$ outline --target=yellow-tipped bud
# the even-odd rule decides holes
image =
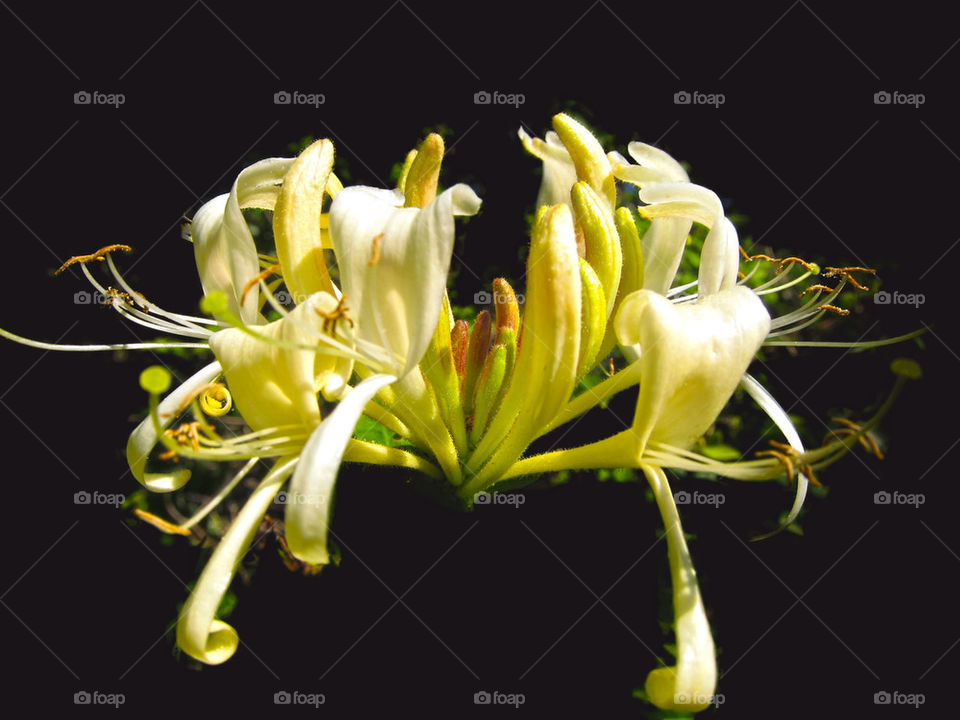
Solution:
[[[432,132],[424,141],[416,153],[404,178],[403,190],[405,197],[405,207],[415,207],[422,208],[429,204],[435,197],[439,180],[440,169],[444,153],[444,142],[441,136]]]
[[[616,186],[610,163],[599,142],[591,132],[583,125],[564,113],[554,115],[552,125],[569,153],[576,169],[578,179],[588,183],[607,205],[608,210],[612,213],[616,202]]]
[[[504,278],[496,278],[493,283],[496,323],[498,336],[496,342],[501,343],[503,342],[499,335],[504,329],[509,328],[516,332],[518,331],[520,322],[519,307],[516,295],[511,285]]]
[[[614,221],[614,217],[604,205],[597,193],[585,182],[578,182],[573,187],[571,195],[577,226],[582,229],[585,246],[585,258],[595,272],[601,284],[606,301],[604,319],[608,318],[613,310],[618,288],[621,280],[621,270],[623,261],[620,240]]]

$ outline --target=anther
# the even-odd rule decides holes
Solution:
[[[80,255],[71,257],[56,270],[54,274],[58,275],[67,268],[76,263],[84,263],[97,261],[101,262],[105,259],[104,256],[109,253],[117,250],[121,250],[125,252],[132,252],[132,247],[122,244],[113,244],[104,247],[89,255]]]
[[[818,307],[821,310],[825,310],[833,312],[841,316],[846,316],[850,314],[849,310],[842,308],[829,304],[824,304]]]
[[[853,273],[860,272],[876,276],[876,270],[869,268],[858,266],[838,267],[825,267],[823,275],[827,277],[841,276],[851,283],[854,287],[862,291],[869,291],[868,287],[860,282],[854,277]]]
[[[245,301],[246,296],[249,291],[262,280],[266,280],[270,275],[279,273],[281,269],[281,265],[278,263],[267,268],[258,274],[253,278],[247,282],[243,289],[241,297],[241,304]]]
[[[799,293],[799,297],[802,297],[806,294],[813,291],[827,292],[828,293],[833,292],[834,288],[829,287],[822,284],[815,284],[808,287]]]
[[[346,296],[342,294],[335,308],[328,313],[323,311],[319,308],[315,308],[316,313],[325,319],[322,324],[322,332],[329,335],[335,331],[337,322],[342,319],[348,322],[352,329],[354,326],[354,322],[348,315],[349,308],[345,306]]]
[[[794,263],[799,264],[804,267],[808,271],[814,273],[817,271],[816,266],[803,260],[802,258],[792,256],[776,261],[779,263],[776,272],[778,275],[787,266]],[[771,262],[774,259],[770,258]]]
[[[381,252],[380,242],[385,235],[385,233],[381,233],[373,237],[372,242],[372,247],[371,258],[368,262],[368,266],[372,266],[378,263],[380,258]]]

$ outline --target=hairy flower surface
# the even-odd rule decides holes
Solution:
[[[134,476],[151,492],[175,492],[191,479],[181,461],[244,461],[243,467],[190,518],[178,525],[141,510],[137,515],[167,533],[187,534],[244,480],[262,458],[273,462],[219,542],[182,610],[176,640],[186,653],[208,664],[222,663],[236,651],[239,636],[216,613],[241,560],[277,493],[288,484],[284,523],[285,544],[295,559],[315,567],[331,563],[328,538],[336,479],[343,461],[404,467],[447,481],[466,506],[503,480],[571,469],[637,468],[646,476],[664,521],[673,588],[677,648],[675,665],[651,670],[644,689],[651,702],[663,709],[698,711],[710,705],[718,674],[712,636],[666,470],[698,471],[743,481],[795,482],[795,498],[779,529],[795,521],[815,472],[859,444],[880,454],[870,434],[906,380],[920,375],[912,360],[894,361],[894,391],[873,417],[859,424],[847,420],[818,448],[806,449],[786,412],[747,370],[763,346],[816,344],[788,339],[826,314],[847,312],[833,304],[847,284],[860,289],[868,268],[820,268],[801,259],[746,255],[716,193],[691,182],[682,165],[661,150],[635,141],[626,148],[631,159],[604,149],[586,126],[561,113],[543,140],[520,131],[521,144],[542,162],[542,179],[531,233],[523,302],[504,278],[493,282],[494,315],[482,310],[472,324],[454,320],[446,293],[457,219],[478,213],[481,199],[465,184],[439,189],[444,142],[433,134],[406,157],[396,189],[343,185],[333,172],[334,145],[323,138],[295,157],[266,159],[241,171],[230,191],[201,206],[190,227],[206,317],[165,311],[129,287],[114,262],[112,253],[131,250],[119,244],[71,259],[117,312],[134,322],[186,341],[62,347],[0,331],[8,339],[45,349],[80,350],[190,348],[210,351],[213,360],[171,391],[171,374],[157,365],[143,372],[140,383],[150,396],[150,415],[130,434],[126,455]],[[740,386],[780,429],[785,440],[754,458],[722,463],[695,450]],[[528,455],[532,442],[632,387],[637,394],[633,420],[624,430],[595,442]],[[820,276],[836,279],[833,287],[812,282],[800,307],[773,318],[764,298]],[[259,253],[244,210],[271,212],[275,253]],[[404,441],[402,448],[353,437],[364,414]],[[702,236],[696,281],[678,284],[675,279],[694,232]],[[103,287],[88,267],[104,261],[117,287]],[[618,205],[624,185],[635,186],[639,203]],[[249,430],[237,435],[223,419],[240,417]],[[583,381],[600,368],[607,376],[594,384]],[[894,339],[855,344],[865,348],[898,341]]]

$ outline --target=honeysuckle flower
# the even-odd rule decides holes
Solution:
[[[502,277],[493,282],[494,314],[482,310],[473,324],[454,320],[445,290],[453,249],[455,217],[475,215],[481,201],[467,185],[439,186],[444,141],[434,134],[407,155],[397,188],[344,187],[333,172],[334,146],[321,139],[294,158],[270,158],[242,170],[229,192],[206,203],[194,216],[191,233],[206,317],[164,311],[131,289],[112,260],[122,244],[71,259],[117,312],[131,321],[187,341],[59,347],[0,330],[4,337],[38,347],[73,350],[196,348],[210,350],[214,360],[172,390],[170,372],[154,366],[140,376],[150,397],[150,414],[128,438],[127,457],[134,476],[151,492],[174,492],[190,480],[190,471],[173,461],[245,461],[240,470],[186,521],[176,524],[140,510],[137,515],[165,532],[187,534],[265,459],[273,463],[218,543],[179,616],[176,642],[190,656],[212,665],[232,657],[240,640],[235,630],[217,617],[217,609],[258,526],[284,484],[290,483],[283,528],[291,555],[315,567],[330,563],[331,501],[342,462],[400,466],[446,480],[465,506],[501,481],[558,470],[627,467],[640,469],[648,480],[664,523],[672,580],[676,633],[676,664],[649,672],[645,695],[661,709],[699,711],[709,704],[717,683],[716,651],[666,470],[702,471],[741,481],[795,481],[797,493],[780,529],[796,519],[815,471],[834,462],[858,443],[876,449],[869,434],[886,412],[906,379],[920,376],[915,362],[895,361],[895,389],[871,419],[836,429],[820,448],[806,449],[786,412],[747,370],[762,346],[810,344],[787,338],[827,313],[845,312],[832,304],[867,268],[824,268],[822,276],[839,279],[833,288],[813,283],[810,298],[795,310],[774,318],[763,299],[822,274],[819,267],[798,259],[746,255],[716,193],[691,182],[681,164],[656,147],[631,142],[626,156],[605,150],[585,125],[561,113],[542,141],[520,130],[521,143],[543,163],[526,267],[525,302]],[[721,463],[695,450],[739,385],[771,419],[786,439],[753,459]],[[589,444],[526,456],[532,442],[635,385],[639,387],[633,420],[623,431]],[[276,255],[258,254],[244,210],[271,211]],[[360,416],[364,414],[407,442],[403,449],[353,438]],[[676,275],[693,231],[704,233],[696,281],[676,285]],[[637,207],[618,204],[618,182],[638,186]],[[87,266],[104,261],[118,288],[101,286]],[[250,430],[236,436],[218,418],[236,411]],[[750,285],[762,264],[774,262],[777,271],[770,280]],[[580,392],[584,379],[600,367],[609,376]],[[292,303],[279,301],[282,282]],[[905,338],[858,344],[875,347]]]

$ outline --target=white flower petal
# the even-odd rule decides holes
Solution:
[[[216,197],[201,207],[194,216],[191,232],[194,244],[195,259],[203,289],[206,294],[221,290],[226,296],[229,310],[247,324],[263,322],[258,313],[258,292],[255,287],[248,293],[245,301],[241,303],[243,288],[260,270],[255,243],[240,209],[248,208],[273,209],[283,177],[293,162],[292,159],[272,158],[258,162],[243,170],[237,178],[230,193]]]
[[[764,304],[752,290],[738,286],[702,298],[694,303],[675,305],[664,297],[648,290],[636,291],[623,300],[615,322],[618,339],[624,345],[639,345],[642,377],[633,429],[641,452],[650,440],[682,448],[689,448],[713,422],[728,400],[769,331],[770,319]]]
[[[324,318],[317,309],[328,310],[337,304],[327,293],[316,293],[281,319],[252,329],[259,337],[237,328],[229,328],[215,333],[210,340],[210,345],[221,364],[236,406],[249,426],[255,430],[286,425],[302,425],[309,429],[321,421],[315,381],[317,373],[331,370],[336,366],[337,358],[328,355],[317,359],[317,352],[323,348],[317,340],[323,328]],[[316,346],[318,351],[293,348],[279,343]]]
[[[278,460],[246,502],[215,549],[182,610],[177,625],[177,645],[191,657],[208,664],[220,664],[229,659],[236,651],[240,639],[232,626],[216,618],[216,612],[244,554],[254,537],[272,501],[293,469],[298,458],[285,457]]]
[[[572,159],[557,134],[553,131],[546,133],[546,141],[531,137],[521,128],[518,134],[526,150],[543,162],[542,178],[536,202],[538,207],[546,205],[550,206],[561,203],[570,205],[572,187],[577,180],[576,169]]]
[[[442,305],[454,243],[454,215],[474,215],[479,210],[480,200],[468,185],[458,184],[442,193],[422,209],[397,207],[398,193],[359,186],[344,188],[333,201],[330,212],[330,230],[340,270],[342,289],[352,316],[357,321],[357,339],[376,344],[388,350],[395,358],[394,374],[401,376],[416,367],[435,331]]]
[[[342,399],[335,410],[316,428],[301,451],[299,463],[290,484],[285,515],[286,540],[291,553],[300,560],[313,564],[325,564],[329,562],[327,540],[334,487],[344,452],[364,408],[379,390],[398,379],[391,375],[372,375],[362,381]]]

